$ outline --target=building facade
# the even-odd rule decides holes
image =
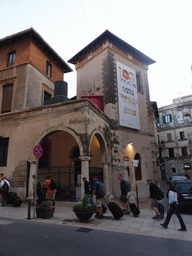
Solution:
[[[165,172],[166,177],[163,177],[167,179],[172,175],[184,175],[187,173],[191,176],[192,166],[192,105],[192,96],[190,95],[173,99],[173,104],[159,108],[159,118],[157,122],[157,134],[158,138],[161,157],[160,166],[163,172]]]
[[[82,177],[92,180],[92,175],[98,175],[99,179],[104,181],[108,193],[120,194],[117,176],[120,172],[131,181],[133,189],[136,181],[141,195],[149,192],[145,181],[148,176],[157,177],[153,120],[150,102],[147,74],[148,66],[154,61],[108,31],[106,31],[68,61],[75,64],[77,72],[77,98],[67,99],[67,83],[63,81],[63,74],[72,71],[65,61],[47,44],[33,28],[0,40],[0,165],[0,169],[11,181],[12,191],[16,191],[23,199],[32,195],[32,175],[37,173],[38,178],[42,181],[46,180],[46,175],[50,174],[55,178],[58,185],[57,199],[74,201],[83,195]],[[41,145],[43,149],[43,155],[38,160],[33,153],[35,145]]]

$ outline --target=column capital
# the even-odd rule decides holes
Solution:
[[[29,160],[28,162],[31,164],[36,164],[38,162],[35,160]]]
[[[78,158],[82,161],[90,161],[91,157],[87,156],[83,156]]]

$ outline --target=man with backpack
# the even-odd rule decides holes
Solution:
[[[118,178],[120,181],[120,185],[121,193],[120,202],[122,205],[124,214],[130,214],[130,211],[128,197],[128,192],[132,191],[131,190],[130,184],[127,180],[126,182],[122,177],[122,174],[120,174],[119,173]]]
[[[55,200],[56,190],[57,192],[56,187],[56,183],[54,179],[49,175],[48,174],[47,179],[43,184],[43,187],[44,185],[47,189],[45,200],[50,201],[52,201],[52,206],[55,206]]]
[[[154,219],[160,220],[162,217],[161,213],[159,212],[157,204],[158,200],[160,200],[159,197],[159,191],[157,185],[153,183],[151,179],[149,179],[151,178],[147,179],[147,182],[150,187],[149,187],[151,202],[151,207],[153,211],[154,209],[155,215],[155,216],[151,218]]]
[[[2,177],[1,183],[0,185],[1,185],[2,201],[2,206],[7,206],[8,204],[8,196],[10,185],[9,179],[8,181],[5,177]]]
[[[97,176],[94,176],[93,178],[94,184],[92,196],[96,195],[96,208],[97,212],[95,216],[95,217],[99,219],[103,219],[103,209],[102,207],[103,199],[106,193],[105,188],[102,182],[99,181]]]

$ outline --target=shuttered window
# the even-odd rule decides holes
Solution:
[[[162,117],[163,119],[163,124],[167,123],[171,123],[172,121],[172,116],[173,115],[170,114],[166,115]]]
[[[2,104],[1,113],[9,112],[11,111],[12,99],[13,88],[13,84],[7,84],[9,85],[4,85],[3,88],[3,93]]]

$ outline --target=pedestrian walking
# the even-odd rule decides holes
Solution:
[[[151,202],[151,207],[154,211],[155,212],[155,216],[151,218],[154,219],[158,219],[158,220],[162,218],[162,216],[158,209],[157,202],[159,201],[157,200],[158,194],[158,190],[157,185],[152,182],[152,179],[148,178],[150,179],[147,179],[147,184],[148,182],[149,187]]]
[[[55,206],[55,200],[56,190],[57,192],[56,187],[56,183],[54,179],[49,175],[48,174],[47,179],[43,184],[43,186],[46,186],[47,190],[45,200],[48,201],[52,201],[52,206]]]
[[[92,187],[89,181],[88,182],[86,177],[83,177],[84,187],[84,191],[85,195],[90,195],[91,198],[90,199],[91,204],[94,205],[95,205],[95,204],[92,198],[92,191],[93,193]]]
[[[97,176],[95,176],[93,177],[94,185],[93,189],[92,198],[95,194],[96,198],[96,212],[97,210],[95,217],[99,219],[102,219],[103,217],[103,209],[102,207],[104,195],[105,192],[103,190],[103,192],[101,191],[105,188],[103,188],[103,184],[99,181]]]
[[[171,182],[166,182],[166,185],[168,189],[167,193],[168,203],[168,212],[164,223],[159,225],[163,226],[166,230],[168,226],[171,218],[174,213],[175,213],[179,220],[181,227],[181,228],[177,230],[182,231],[186,231],[186,227],[182,218],[179,212],[178,207],[178,200],[177,193],[173,187],[172,188]]]
[[[0,200],[2,200],[2,196],[1,183],[2,179],[4,175],[4,173],[0,173]]]
[[[10,184],[9,180],[4,177],[3,176],[1,182],[0,186],[1,185],[2,201],[2,206],[7,206],[8,204],[8,196],[10,185]]]
[[[128,185],[127,185],[128,183],[122,178],[122,174],[120,174],[119,173],[118,178],[120,181],[120,185],[121,193],[120,202],[123,208],[123,213],[126,214],[130,214],[130,211],[128,197]]]

